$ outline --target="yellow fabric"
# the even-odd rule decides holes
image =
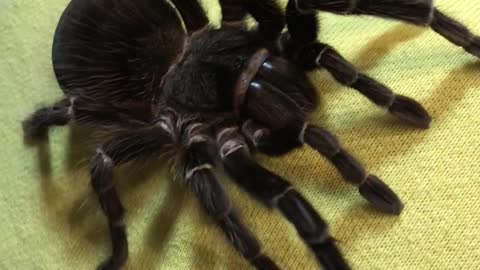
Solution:
[[[331,224],[331,230],[354,269],[479,269],[480,261],[480,165],[480,62],[430,30],[381,19],[345,17],[323,14],[321,39],[334,46],[363,71],[392,87],[398,93],[414,97],[425,105],[434,118],[431,129],[425,131],[414,129],[400,123],[373,105],[359,94],[337,84],[324,72],[315,72],[311,75],[323,97],[322,105],[314,115],[312,121],[323,125],[339,136],[345,147],[357,156],[369,170],[382,177],[404,200],[406,207],[401,217],[390,217],[372,210],[352,186],[346,185],[329,163],[309,149],[302,149],[280,159],[258,158],[263,164],[289,179],[313,204]],[[41,104],[48,104],[62,96],[51,69],[51,46],[55,25],[68,0],[29,1],[23,0],[2,0],[0,4],[0,113],[1,117],[0,194],[0,269],[93,269],[110,251],[105,221],[90,191],[87,167],[90,149],[83,129],[59,128],[51,131],[49,143],[42,148],[31,148],[23,145],[20,121]],[[130,255],[127,269],[249,269],[248,264],[233,251],[220,232],[199,209],[194,198],[180,186],[170,181],[164,166],[154,164],[144,169],[125,169],[117,171],[121,196],[128,211],[127,218]],[[300,241],[292,227],[278,215],[253,202],[228,181],[223,181],[246,222],[264,243],[265,249],[284,269],[316,269],[316,263],[312,255]],[[435,3],[442,10],[466,24],[476,33],[480,33],[480,2],[465,0],[439,0]],[[209,1],[205,4],[214,20],[218,20],[219,10],[216,1]]]

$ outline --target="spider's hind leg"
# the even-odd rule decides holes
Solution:
[[[206,26],[209,22],[208,18],[198,0],[171,0],[181,15],[186,27],[189,34],[201,29]]]
[[[62,126],[74,121],[78,124],[95,128],[108,129],[116,129],[141,128],[146,127],[151,119],[151,112],[148,103],[141,103],[137,104],[133,103],[122,106],[122,104],[116,104],[105,101],[84,97],[70,97],[62,100],[51,106],[41,108],[35,112],[22,123],[25,137],[28,141],[34,142],[35,140],[44,139],[48,133],[48,129],[53,126]]]
[[[62,126],[68,124],[72,117],[71,103],[68,99],[64,99],[56,103],[51,106],[43,107],[39,109],[32,114],[26,119],[22,123],[24,135],[27,140],[32,140],[45,139],[47,135],[49,128],[53,126]]]
[[[122,268],[126,261],[128,256],[128,246],[126,230],[126,226],[124,222],[124,208],[121,201],[115,186],[113,175],[114,168],[129,162],[158,154],[163,150],[173,143],[171,132],[166,123],[159,122],[158,125],[125,133],[100,146],[97,150],[96,154],[91,160],[90,166],[91,184],[108,222],[112,247],[112,253],[111,257],[97,268],[99,270],[117,270]]]

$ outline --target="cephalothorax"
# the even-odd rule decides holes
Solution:
[[[377,177],[365,171],[358,161],[343,149],[335,137],[323,128],[308,123],[308,116],[318,106],[316,92],[305,75],[305,71],[323,67],[341,84],[354,88],[373,102],[399,118],[419,128],[428,128],[431,118],[421,105],[410,98],[394,94],[388,87],[359,72],[333,48],[317,41],[318,29],[316,10],[345,14],[367,14],[396,19],[430,27],[450,41],[480,58],[480,38],[472,34],[462,25],[437,10],[430,0],[289,0],[284,14],[273,0],[220,0],[223,17],[220,29],[209,28],[207,19],[197,0],[72,0],[62,15],[55,35],[53,49],[53,65],[59,84],[67,97],[51,106],[39,109],[23,123],[26,137],[42,138],[50,126],[65,125],[71,121],[111,132],[114,138],[100,145],[91,161],[91,183],[109,223],[113,254],[100,269],[120,269],[125,263],[128,252],[123,207],[112,181],[113,167],[147,157],[157,156],[173,146],[179,146],[181,178],[238,251],[257,269],[279,269],[275,262],[262,252],[256,237],[245,227],[213,172],[216,166],[221,166],[240,187],[267,206],[278,209],[291,223],[325,269],[350,269],[327,230],[327,225],[306,199],[285,179],[257,164],[249,154],[254,150],[273,156],[284,154],[306,143],[332,162],[346,180],[358,187],[360,194],[380,210],[399,215],[404,205],[391,189]],[[248,12],[259,23],[255,29],[248,29],[243,21]]]

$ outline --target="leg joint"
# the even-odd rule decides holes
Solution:
[[[234,127],[232,128],[226,128],[220,131],[217,136],[217,143],[220,147],[220,156],[222,160],[231,154],[240,150],[248,147],[246,143],[242,137],[238,132],[238,128]]]
[[[279,200],[280,200],[290,191],[295,189],[291,186],[289,186],[285,188],[284,191],[283,191],[277,195],[274,196],[271,200],[271,204],[274,206],[278,206]]]
[[[269,130],[254,122],[253,120],[249,119],[242,126],[242,133],[250,140],[253,145],[258,146],[258,145],[263,138],[268,137],[269,133]]]
[[[112,177],[113,161],[101,148],[97,148],[97,154],[92,158],[91,165],[91,182],[94,189],[97,193],[104,193],[113,188]]]
[[[306,130],[304,136],[305,142],[321,154],[329,159],[336,155],[340,152],[341,148],[339,143],[336,137],[326,130],[320,127],[309,125]]]
[[[206,163],[199,165],[187,170],[185,173],[185,179],[187,180],[193,177],[195,173],[200,171],[203,170],[209,170],[213,169],[213,165],[209,163]]]
[[[297,191],[293,189],[290,189],[280,198],[278,206],[287,219],[295,226],[300,236],[307,242],[311,244],[315,244],[325,242],[329,237],[328,227],[326,223],[318,214],[306,199]]]

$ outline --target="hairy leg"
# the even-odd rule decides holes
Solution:
[[[297,0],[291,0],[300,13],[308,14],[316,10],[326,11],[346,15],[350,14],[357,15],[370,15],[399,20],[419,25],[428,26],[454,44],[463,48],[468,52],[480,58],[480,37],[471,33],[464,25],[443,13],[434,7],[432,0],[374,0]]]
[[[222,18],[222,24],[224,23],[228,23],[243,22],[244,19],[247,14],[246,8],[243,4],[243,0],[219,0],[220,6],[221,6]]]
[[[198,0],[171,0],[181,15],[186,27],[189,34],[190,34],[206,26],[209,22],[208,18]]]
[[[261,1],[255,0],[220,0],[220,4],[222,9],[222,23],[228,23],[242,21],[248,12],[258,23],[258,30],[265,39],[273,41],[279,36],[284,27],[284,16],[281,10],[275,1],[276,0],[265,0]]]
[[[62,126],[68,124],[72,117],[72,113],[70,109],[71,104],[69,100],[64,99],[56,103],[51,106],[41,108],[36,111],[26,119],[22,123],[24,134],[27,139],[44,139],[47,135],[49,128],[53,126]]]
[[[344,149],[342,147],[334,135],[323,128],[313,125],[307,124],[299,139],[306,143],[330,161],[337,169],[346,181],[358,186],[361,195],[376,207],[384,212],[399,215],[403,209],[403,204],[398,197],[384,182],[374,175],[367,173],[359,161]]]
[[[421,104],[409,97],[395,94],[389,87],[364,74],[359,72],[353,65],[344,58],[335,50],[331,47],[322,43],[314,43],[304,49],[301,61],[307,65],[315,65],[320,68],[324,68],[334,77],[337,82],[355,89],[374,103],[382,108],[386,109],[393,115],[410,124],[420,128],[428,128],[431,122],[431,117]]]
[[[157,154],[166,148],[165,147],[173,142],[170,133],[160,125],[154,127],[128,132],[104,144],[97,149],[96,155],[92,158],[90,166],[91,178],[91,184],[98,198],[101,207],[108,221],[112,246],[112,256],[98,268],[102,270],[116,270],[122,267],[127,259],[128,255],[128,242],[127,242],[125,225],[123,221],[124,212],[124,208],[116,191],[113,176],[113,167],[135,160]]]
[[[344,149],[338,141],[336,137],[325,129],[311,124],[305,124],[302,129],[287,133],[283,132],[272,132],[263,126],[248,120],[243,126],[242,130],[245,135],[257,149],[264,153],[272,155],[282,154],[306,143],[330,161],[336,168],[345,180],[350,183],[358,186],[361,195],[377,208],[387,213],[399,215],[403,208],[403,204],[396,194],[381,180],[374,175],[367,173],[359,161]],[[276,152],[270,149],[276,149]]]
[[[62,126],[72,122],[78,123],[78,124],[95,128],[108,129],[118,129],[141,128],[148,126],[151,119],[150,104],[129,104],[122,107],[117,105],[104,102],[100,103],[93,99],[86,98],[70,97],[69,99],[65,98],[51,106],[41,108],[34,113],[22,122],[24,134],[27,139],[41,139],[45,138],[50,127],[57,126]]]
[[[215,162],[216,148],[207,135],[202,134],[201,130],[202,126],[198,124],[191,124],[191,128],[187,127],[187,144],[183,160],[183,177],[184,181],[191,189],[205,210],[215,221],[225,234],[230,242],[240,254],[258,269],[267,270],[275,270],[279,268],[267,255],[263,254],[259,243],[256,238],[241,221],[240,217],[232,206],[227,194],[216,178],[213,172]]]
[[[355,89],[377,105],[388,110],[392,114],[400,119],[420,128],[428,128],[431,122],[431,117],[421,104],[411,98],[404,96],[395,94],[390,88],[374,79],[360,72],[334,49],[328,45],[317,41],[318,28],[315,14],[302,14],[296,8],[295,1],[291,0],[287,6],[287,12],[291,15],[287,21],[289,32],[283,35],[282,40],[282,48],[284,52],[288,57],[302,66],[307,70],[311,70],[317,68],[324,68],[334,77],[337,82]],[[302,34],[298,34],[303,30]]]
[[[299,192],[294,189],[288,181],[262,167],[252,160],[249,154],[247,146],[242,137],[232,128],[228,128],[221,131],[218,136],[217,141],[220,148],[220,155],[227,173],[233,178],[236,183],[251,195],[269,207],[278,208],[288,221],[292,223],[300,236],[313,252],[324,269],[331,270],[335,270],[350,269],[329,233],[327,224],[320,216],[313,207]]]

